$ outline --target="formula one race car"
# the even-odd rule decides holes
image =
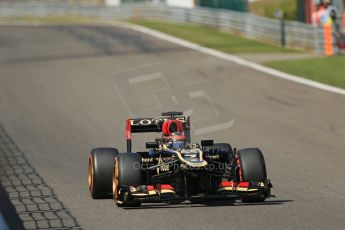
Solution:
[[[233,149],[229,143],[216,143],[212,140],[204,140],[199,144],[190,142],[190,116],[184,116],[182,112],[165,112],[158,118],[150,118],[128,119],[126,128],[127,152],[120,154],[116,148],[94,148],[89,157],[89,175],[88,179],[91,195],[93,199],[112,197],[117,205],[121,207],[138,206],[142,203],[164,202],[173,203],[188,200],[192,202],[200,202],[212,198],[228,198],[245,202],[262,202],[267,198],[271,197],[271,184],[267,177],[265,162],[262,152],[257,148]],[[153,142],[146,142],[147,151],[139,152],[132,152],[132,133],[142,133],[144,132],[162,132],[161,136]]]

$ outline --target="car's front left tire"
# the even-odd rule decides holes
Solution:
[[[262,182],[267,183],[267,175],[265,162],[264,157],[260,149],[256,148],[247,148],[245,149],[241,149],[237,152],[239,167],[239,181],[258,182]],[[244,197],[240,200],[247,203],[261,202],[265,201],[266,197],[265,195],[257,195],[259,196],[248,197]]]

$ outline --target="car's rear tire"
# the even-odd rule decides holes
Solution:
[[[266,182],[267,180],[267,175],[265,162],[264,157],[260,149],[256,148],[245,148],[247,149],[242,149],[237,152],[239,163],[239,180],[242,181],[247,181]],[[242,198],[242,201],[247,203],[250,202],[261,202],[265,201],[266,197],[262,196],[258,196],[260,197],[250,197]]]
[[[112,187],[114,200],[116,204],[120,207],[133,206],[138,206],[141,204],[138,202],[134,202],[132,197],[130,195],[129,186],[138,186],[142,184],[142,171],[141,167],[142,163],[140,154],[134,153],[120,153],[115,159],[115,166],[113,172],[113,185]]]
[[[114,164],[114,159],[118,154],[118,150],[114,148],[96,148],[91,151],[89,158],[89,174],[88,179],[89,189],[91,193],[92,198],[94,199],[111,198],[112,192],[112,180]]]
[[[206,146],[205,145],[204,150],[207,151],[212,154],[219,154],[224,156],[228,159],[234,158],[233,157],[233,150],[230,144],[226,143],[216,143],[212,146]]]

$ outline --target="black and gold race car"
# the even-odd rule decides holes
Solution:
[[[266,198],[270,198],[272,185],[267,177],[265,162],[262,152],[257,148],[233,149],[229,143],[216,143],[212,140],[204,140],[199,143],[191,143],[190,132],[190,116],[184,116],[182,112],[165,112],[158,118],[150,118],[128,119],[126,125],[127,152],[120,153],[116,148],[96,148],[92,150],[89,159],[89,173],[88,180],[91,196],[95,199],[113,197],[116,204],[121,207],[138,206],[142,203],[164,202],[169,203],[184,201],[199,202],[214,198],[241,200],[245,202],[264,202]],[[132,133],[142,133],[144,132],[157,132],[162,134],[153,142],[146,142],[147,151],[139,152],[132,152]]]

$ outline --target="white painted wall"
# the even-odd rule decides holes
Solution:
[[[167,5],[179,7],[189,8],[193,8],[195,5],[195,1],[193,0],[166,0]]]
[[[121,2],[121,0],[105,0],[105,5],[108,6],[119,6]]]

